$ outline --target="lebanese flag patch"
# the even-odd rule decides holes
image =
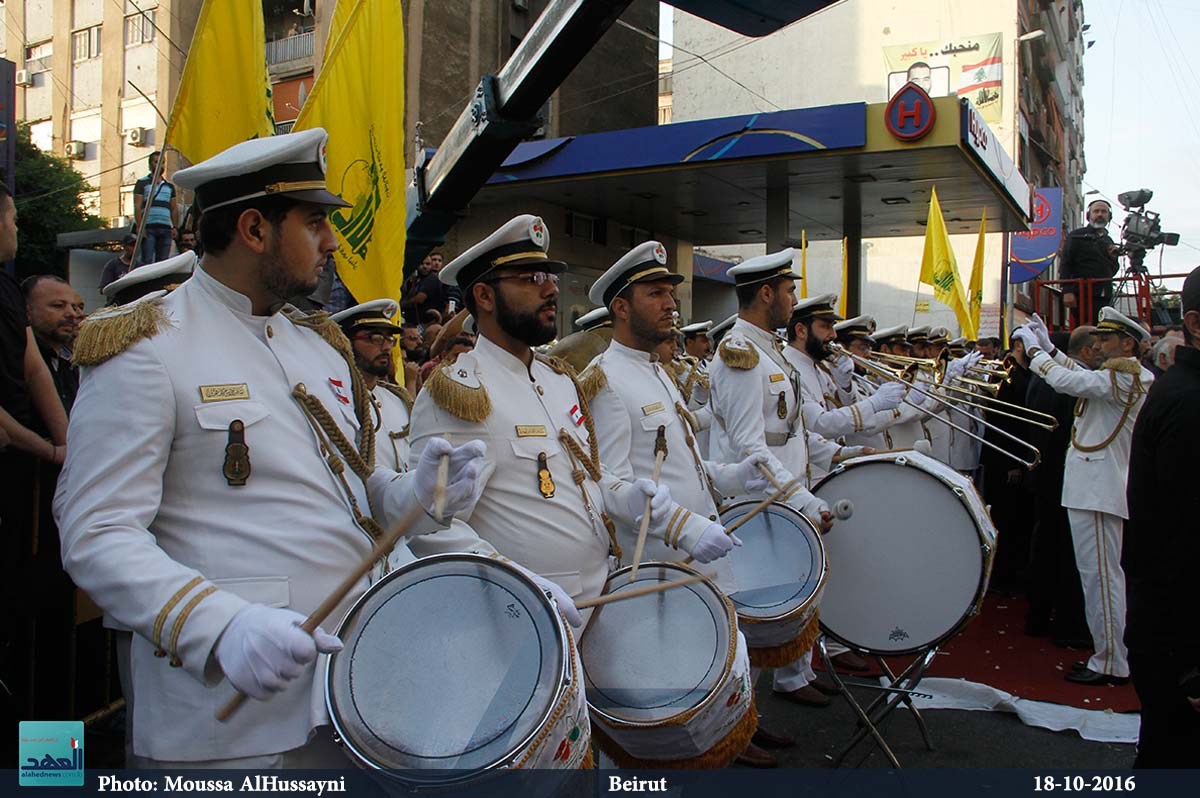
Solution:
[[[329,381],[333,391],[338,400],[344,404],[350,404],[351,400],[345,389],[343,382],[330,376]]]
[[[570,410],[570,416],[576,427],[580,426],[586,418],[580,409],[578,404],[574,404]]]

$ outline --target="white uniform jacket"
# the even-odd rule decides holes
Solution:
[[[1087,370],[1060,351],[1053,357],[1040,350],[1031,361],[1030,368],[1058,392],[1077,397],[1071,443],[1066,452],[1062,504],[1066,508],[1098,511],[1128,519],[1126,490],[1132,430],[1154,376],[1133,358],[1120,358],[1107,361],[1099,370]]]
[[[135,694],[135,753],[160,760],[191,761],[273,754],[304,745],[313,726],[328,722],[315,664],[269,702],[250,701],[225,724],[214,719],[215,711],[235,694],[211,655],[217,639],[235,614],[250,602],[309,614],[371,550],[371,538],[357,524],[350,498],[363,514],[370,514],[366,488],[348,466],[339,480],[325,458],[327,449],[291,392],[299,384],[323,404],[346,440],[355,441],[359,427],[351,403],[351,374],[346,360],[315,331],[297,324],[281,311],[267,317],[251,315],[249,300],[198,269],[189,280],[154,307],[165,315],[161,330],[84,372],[68,430],[68,458],[59,480],[53,509],[61,533],[63,562],[73,581],[118,622],[134,630],[130,667]],[[412,506],[411,482],[381,468],[370,477],[372,500],[399,513]],[[366,578],[330,617],[336,620],[367,587]],[[248,464],[237,457],[236,437],[247,447]],[[435,528],[432,519],[422,514],[424,529]],[[412,560],[402,543],[397,555]]]
[[[743,495],[745,487],[737,482],[734,464],[705,463],[696,439],[695,423],[669,373],[647,353],[627,347],[615,341],[589,365],[585,382],[597,380],[603,385],[590,402],[600,443],[601,459],[612,473],[630,482],[639,477],[648,479],[653,475],[658,427],[663,426],[667,455],[662,465],[660,482],[670,487],[672,499],[683,508],[677,517],[671,518],[663,534],[648,538],[642,561],[678,560],[689,551],[709,524],[718,519],[718,507],[723,496]],[[638,530],[634,525],[617,523],[617,531],[625,565],[632,562]],[[734,589],[728,557],[714,561],[719,586],[728,593]]]
[[[375,440],[376,465],[396,471],[402,472],[408,469],[409,451],[410,418],[412,399],[404,388],[394,385],[379,383],[371,392],[373,400],[372,419],[376,425]]]
[[[808,353],[793,346],[787,346],[784,351],[784,357],[793,365],[800,377],[804,402],[804,417],[809,430],[831,441],[846,437],[848,443],[854,443],[847,437],[853,435],[876,435],[895,421],[896,417],[891,411],[876,413],[866,395],[853,390],[847,391],[840,389],[826,370],[816,364]]]
[[[779,482],[786,483],[796,476],[804,477],[806,488],[811,477],[809,460],[827,470],[839,447],[817,436],[809,437],[801,411],[799,380],[794,369],[775,346],[775,335],[739,318],[722,340],[717,357],[709,368],[714,423],[711,440],[713,459],[728,463],[738,463],[750,453],[763,455]],[[803,489],[788,501],[812,519],[818,519],[825,504]]]
[[[417,556],[450,551],[470,551],[482,554],[498,553],[559,584],[574,599],[599,596],[608,577],[611,537],[601,514],[606,513],[614,520],[629,524],[627,493],[636,489],[610,474],[599,462],[591,462],[594,447],[598,456],[598,443],[589,438],[585,404],[572,378],[539,357],[528,366],[481,334],[473,351],[460,354],[454,364],[435,369],[415,401],[412,420],[413,435],[410,461],[414,466],[430,436],[445,437],[457,446],[477,438],[487,443],[487,464],[480,479],[481,493],[470,507],[457,515],[451,530],[411,542]]]

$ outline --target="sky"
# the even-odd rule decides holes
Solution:
[[[1158,274],[1161,252],[1162,274],[1185,273],[1200,263],[1200,215],[1191,207],[1200,197],[1200,64],[1192,64],[1182,44],[1200,42],[1200,3],[1195,0],[1084,0],[1084,22],[1091,25],[1084,38],[1095,43],[1086,50],[1084,64],[1085,154],[1087,166],[1083,191],[1095,191],[1112,202],[1115,218],[1109,232],[1116,240],[1124,214],[1116,199],[1120,192],[1149,187],[1155,194],[1147,209],[1161,213],[1162,230],[1182,234],[1177,247],[1160,246],[1147,255],[1146,263],[1152,274]],[[660,57],[671,57],[671,7],[660,3]],[[1167,285],[1177,289],[1182,280],[1172,280]]]

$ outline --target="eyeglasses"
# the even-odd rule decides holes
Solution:
[[[376,332],[374,333],[364,333],[355,336],[355,340],[364,341],[378,347],[384,346],[391,347],[395,345],[396,340],[395,336]]]
[[[491,278],[485,282],[491,283],[503,280],[520,280],[538,286],[543,286],[548,280],[557,286],[559,282],[558,275],[542,271],[531,272],[512,275],[504,275]]]

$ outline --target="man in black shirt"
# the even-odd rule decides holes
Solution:
[[[71,362],[71,352],[77,332],[78,325],[85,315],[82,298],[65,280],[53,275],[33,275],[21,283],[31,328],[41,354],[49,369],[65,411],[69,412],[78,388],[78,370]]]
[[[1078,324],[1095,324],[1100,308],[1112,304],[1112,291],[1111,278],[1115,276],[1119,269],[1117,244],[1108,236],[1107,227],[1112,218],[1112,209],[1106,200],[1098,199],[1089,203],[1086,214],[1088,225],[1069,232],[1064,242],[1060,259],[1059,278],[1063,280],[1100,279],[1088,287],[1088,283],[1066,283],[1062,285],[1064,305],[1074,311]]]
[[[1129,518],[1125,526],[1122,565],[1126,573],[1127,619],[1125,635],[1133,683],[1142,704],[1141,729],[1135,768],[1200,768],[1200,603],[1200,586],[1194,570],[1200,558],[1200,492],[1196,488],[1195,456],[1200,450],[1200,307],[1200,267],[1185,280],[1182,297],[1184,343],[1177,347],[1175,364],[1153,384],[1133,430],[1128,481]]]
[[[126,234],[121,241],[122,251],[121,255],[111,258],[103,267],[98,288],[102,291],[108,284],[124,276],[132,267],[136,238],[134,234]]]

